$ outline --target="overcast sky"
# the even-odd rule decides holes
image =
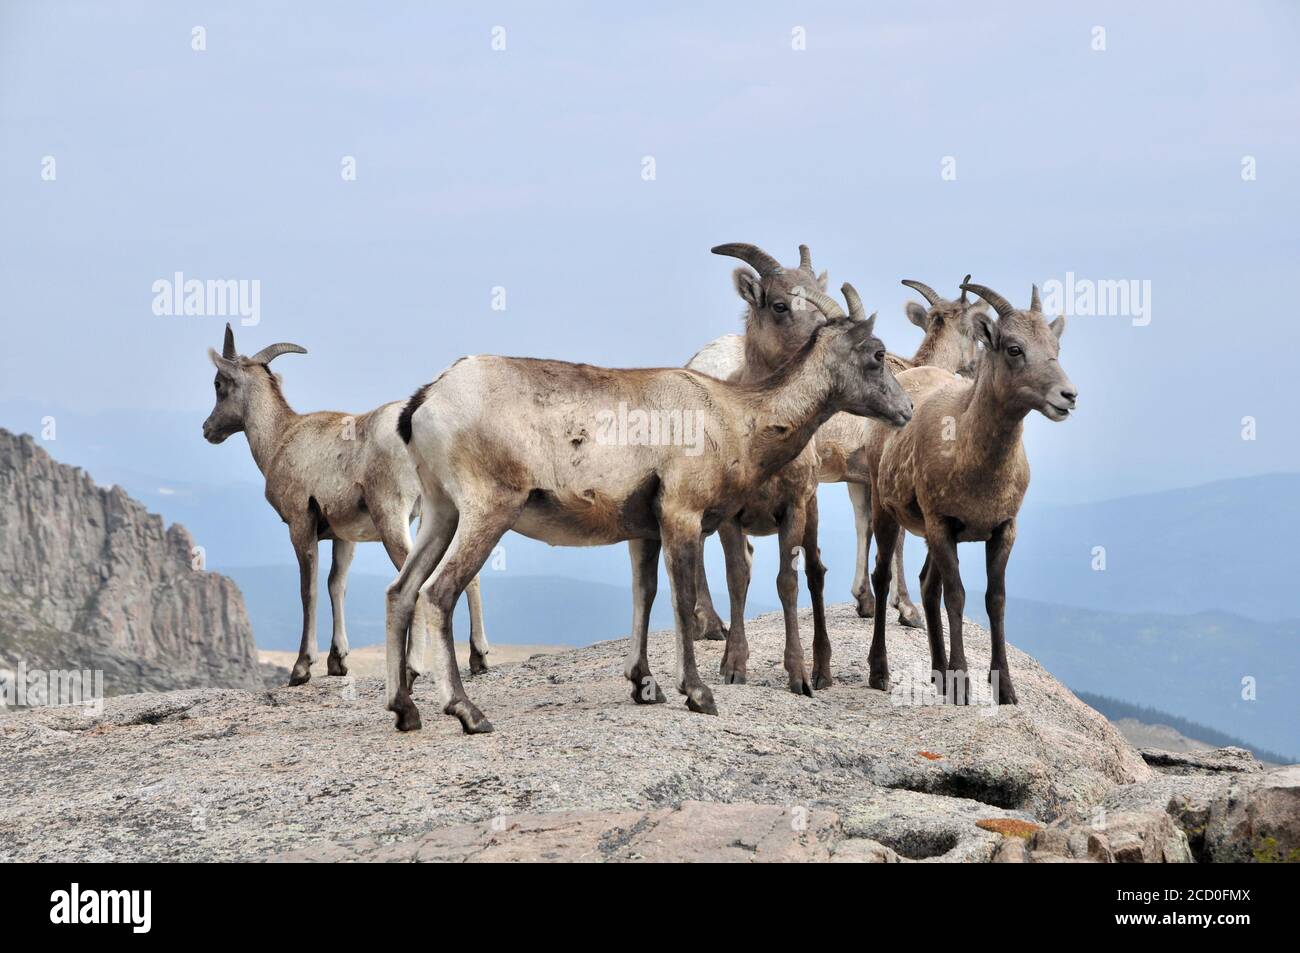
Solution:
[[[1294,4],[901,4],[816,3],[656,4],[339,4],[18,2],[0,5],[0,393],[84,411],[98,407],[193,413],[195,438],[212,401],[206,347],[219,345],[225,317],[155,315],[153,282],[173,277],[260,281],[260,325],[237,330],[242,352],[287,339],[311,350],[276,362],[295,408],[359,411],[406,395],[465,352],[537,355],[619,366],[680,364],[713,336],[740,329],[730,263],[707,253],[719,241],[753,241],[788,261],[805,241],[836,286],[847,278],[882,315],[877,328],[890,348],[910,355],[920,336],[902,314],[910,277],[950,294],[966,272],[1023,305],[1032,282],[1076,279],[1150,282],[1149,324],[1127,315],[1071,317],[1061,360],[1081,392],[1079,416],[1060,426],[1035,417],[1027,438],[1038,491],[1057,500],[1196,483],[1216,477],[1300,469],[1296,360],[1300,193],[1300,17]],[[230,446],[212,451],[215,466],[252,469]],[[1257,418],[1257,440],[1240,439],[1244,416]],[[495,287],[505,288],[506,310],[492,310]],[[355,157],[356,180],[342,176],[346,156]]]

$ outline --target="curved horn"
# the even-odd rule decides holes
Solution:
[[[809,247],[802,244],[799,246],[800,258],[800,268],[809,272],[815,274]]]
[[[712,247],[711,252],[718,255],[737,258],[745,262],[755,269],[761,278],[782,274],[784,270],[777,260],[756,246],[744,243],[729,243]]]
[[[1036,284],[1032,286],[1032,296],[1030,308],[1030,311],[1037,312],[1041,312],[1041,306],[1039,290]]]
[[[809,301],[816,305],[827,318],[843,318],[847,315],[832,297],[817,289],[801,288],[796,289],[796,293],[804,297]]]
[[[1013,305],[1000,295],[985,286],[964,282],[961,287],[975,294],[994,307],[1000,318],[1004,317],[1016,311]]]
[[[306,354],[307,350],[299,345],[288,343],[278,343],[267,346],[248,359],[251,363],[260,364],[268,364],[277,357],[286,353],[295,353]]]
[[[960,299],[960,302],[964,305],[968,303],[968,293],[965,287],[966,284],[970,282],[972,274],[966,275],[961,284],[962,292]]]
[[[237,356],[231,324],[227,322],[225,330],[222,357],[228,360],[233,360]]]
[[[900,283],[917,291],[926,298],[927,302],[932,306],[942,303],[943,299],[932,289],[928,286],[920,282],[911,280],[904,280]]]
[[[850,284],[846,282],[842,286],[841,290],[849,307],[849,316],[854,320],[865,320],[865,309],[859,296],[854,287]]]

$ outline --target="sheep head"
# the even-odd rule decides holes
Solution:
[[[902,280],[902,284],[917,291],[928,303],[924,306],[911,300],[905,305],[905,312],[909,320],[924,332],[925,337],[916,354],[915,363],[940,366],[966,376],[973,376],[977,355],[977,348],[974,319],[976,313],[987,311],[987,305],[981,300],[971,301],[965,289],[958,299],[949,300],[944,298],[927,285],[915,280]],[[967,275],[964,281],[969,281],[971,276]]]
[[[767,370],[774,370],[805,345],[816,328],[825,322],[826,316],[806,297],[798,293],[804,289],[824,292],[828,278],[827,272],[816,275],[808,246],[800,245],[800,265],[788,269],[763,250],[751,244],[728,243],[710,249],[714,254],[738,258],[751,267],[737,269],[732,273],[736,291],[747,305],[746,342],[748,359],[760,361]]]
[[[284,353],[307,353],[306,349],[295,344],[279,343],[270,345],[251,357],[238,356],[231,325],[227,323],[221,355],[210,347],[207,354],[216,368],[214,383],[216,402],[213,410],[203,424],[203,435],[210,443],[219,444],[232,435],[245,429],[255,396],[260,389],[269,387],[279,397],[279,380],[270,370],[269,363]]]
[[[838,410],[883,421],[898,427],[905,425],[912,417],[912,402],[885,362],[886,352],[884,344],[874,333],[876,314],[867,315],[860,298],[851,284],[845,283],[841,289],[849,308],[847,316],[835,300],[823,292],[810,290],[802,293],[826,316],[826,322],[816,330],[805,350],[823,348],[825,368],[830,376]]]
[[[1009,301],[987,287],[963,282],[961,287],[988,302],[997,312],[996,320],[985,312],[974,317],[975,335],[985,349],[979,373],[990,373],[995,395],[1003,405],[1014,412],[1025,413],[1036,410],[1055,422],[1064,421],[1076,407],[1077,391],[1059,362],[1060,341],[1066,322],[1063,314],[1050,322],[1042,313],[1038,288],[1033,286],[1030,308],[1022,310],[1015,308]]]

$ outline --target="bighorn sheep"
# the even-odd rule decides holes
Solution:
[[[808,246],[800,246],[801,266],[787,272],[771,256],[752,246],[728,246],[737,257],[751,256],[758,275],[741,268],[736,271],[737,290],[748,305],[745,335],[724,335],[703,348],[686,366],[727,380],[759,379],[784,361],[825,317],[820,312],[804,310],[802,323],[784,320],[782,312],[772,313],[763,288],[770,272],[776,285],[768,292],[777,304],[794,286],[825,285],[825,273],[814,279]],[[817,450],[819,482],[846,482],[855,513],[857,537],[857,562],[853,592],[861,616],[874,615],[875,603],[866,580],[868,547],[871,534],[869,478],[861,452],[866,439],[865,421],[843,413],[825,424],[809,447]],[[909,319],[926,333],[912,360],[890,353],[886,361],[895,372],[928,363],[958,373],[970,373],[976,352],[972,328],[973,314],[986,308],[982,302],[970,302],[964,291],[959,299],[948,302],[923,283],[908,280],[901,283],[920,292],[930,305],[928,309],[910,301],[905,309]],[[718,532],[727,558],[728,586],[732,601],[731,626],[742,625],[740,636],[730,640],[724,660],[724,675],[731,681],[743,681],[743,607],[748,584],[751,546],[741,552],[730,528],[724,525]],[[821,651],[821,597],[813,594],[814,634],[813,689],[832,685],[829,667],[830,646],[827,638]],[[896,576],[891,598],[904,624],[920,626],[919,613],[911,602],[903,575],[902,546],[896,550]],[[697,580],[698,609],[701,631],[708,638],[715,631],[730,635],[715,612],[704,575]],[[805,546],[810,594],[823,583],[824,569]],[[634,613],[634,627],[643,614],[639,607]],[[754,335],[764,346],[749,343]],[[727,671],[739,661],[740,670]],[[777,338],[774,327],[786,332]],[[811,515],[815,533],[816,510]]]
[[[828,273],[815,274],[807,245],[800,245],[800,266],[787,270],[763,250],[752,245],[736,243],[713,248],[714,253],[739,258],[755,268],[736,268],[732,276],[738,294],[746,303],[744,335],[723,335],[695,354],[685,367],[734,383],[754,384],[774,372],[805,345],[815,329],[825,321],[825,315],[801,293],[806,289],[825,290]],[[701,561],[697,578],[697,639],[724,640],[728,630],[715,610]],[[743,567],[747,590],[751,547],[748,543]],[[634,627],[643,613],[639,607],[634,612]],[[629,545],[634,551],[641,543],[632,540]],[[639,557],[633,552],[634,567]],[[649,606],[644,607],[647,621]]]
[[[703,637],[710,638],[711,630],[724,632],[727,642],[720,669],[726,683],[746,682],[748,649],[744,628],[744,609],[752,563],[752,548],[745,535],[779,535],[780,554],[777,587],[785,618],[786,640],[784,659],[791,692],[812,697],[814,686],[829,686],[831,646],[825,623],[823,592],[825,570],[819,559],[817,499],[816,452],[811,440],[790,463],[746,495],[733,516],[721,522],[718,531],[726,559],[731,625],[724,630],[711,602],[702,559],[697,563],[696,615]],[[808,246],[800,245],[800,266],[789,271],[757,246],[735,243],[713,247],[713,253],[739,258],[756,269],[738,268],[733,273],[736,289],[748,306],[745,333],[736,350],[742,357],[739,367],[728,367],[732,354],[712,345],[696,355],[686,367],[706,373],[723,371],[727,381],[756,386],[803,348],[829,315],[844,317],[835,301],[822,293],[827,274],[815,275]],[[645,540],[629,541],[633,569],[634,638],[644,639],[657,580],[657,556],[645,557]],[[814,616],[814,668],[809,678],[798,630],[797,583],[796,565],[802,555]],[[860,310],[856,296],[850,304]]]
[[[1054,421],[1064,421],[1076,406],[1077,392],[1059,363],[1059,341],[1066,323],[1063,315],[1047,323],[1036,286],[1028,310],[1017,310],[1007,300],[984,286],[965,283],[960,286],[992,304],[999,318],[976,312],[973,327],[984,348],[972,382],[928,366],[905,371],[898,378],[915,402],[915,416],[901,431],[870,424],[866,456],[871,478],[872,514],[878,553],[872,580],[878,601],[888,592],[891,561],[901,528],[925,538],[929,551],[921,573],[921,588],[931,651],[933,676],[940,690],[960,702],[969,699],[962,631],[964,595],[957,558],[958,542],[986,541],[987,577],[986,604],[992,640],[991,678],[999,704],[1017,702],[1004,650],[1005,571],[1016,533],[1016,518],[1029,482],[1029,468],[1022,441],[1023,419],[1035,409]],[[875,616],[869,659],[869,686],[888,690],[889,681],[883,612]],[[939,604],[941,595],[947,611],[951,649],[946,658]]]
[[[911,360],[891,354],[888,361],[896,374],[916,366],[933,366],[968,377],[973,371],[977,352],[973,328],[974,313],[986,310],[982,302],[970,302],[965,290],[957,300],[945,299],[920,281],[902,280],[902,284],[919,292],[926,300],[928,308],[911,301],[906,304],[905,311],[909,320],[923,331],[925,336]],[[872,617],[875,612],[875,602],[867,576],[870,540],[872,535],[868,476],[860,467],[846,467],[841,476],[838,467],[831,465],[824,470],[823,482],[837,482],[836,477],[845,480],[854,511],[857,540],[857,557],[852,592],[860,617]],[[846,417],[831,423],[822,437],[827,461],[851,460],[865,435],[862,421]],[[904,572],[904,551],[901,538],[895,553],[895,564],[889,604],[898,609],[900,623],[906,626],[921,627],[920,614],[910,599]]]
[[[756,386],[737,385],[684,369],[614,370],[547,360],[485,356],[462,358],[412,397],[399,418],[399,431],[415,462],[427,514],[410,555],[387,593],[387,703],[401,731],[420,727],[420,717],[401,676],[406,636],[419,593],[428,596],[441,641],[433,656],[443,712],[457,716],[467,734],[491,730],[491,725],[465,693],[454,658],[450,617],[455,600],[508,529],[556,545],[598,545],[633,539],[647,540],[647,557],[663,546],[672,587],[676,622],[676,686],[692,711],[717,714],[712,694],[698,674],[691,637],[702,537],[734,513],[747,494],[796,457],[822,422],[838,410],[877,416],[901,425],[910,419],[910,403],[884,364],[884,348],[858,306],[851,317],[829,321],[780,372]],[[618,406],[635,408],[646,419],[684,422],[689,412],[700,443],[648,438],[644,427],[609,437],[608,413]],[[650,672],[644,636],[634,639],[624,667],[638,704],[665,701]]]
[[[395,432],[402,402],[391,403],[354,418],[337,412],[295,413],[284,398],[279,379],[268,366],[279,354],[307,352],[297,344],[272,344],[251,357],[238,356],[231,327],[227,323],[222,355],[208,349],[215,368],[216,405],[203,425],[203,436],[218,445],[234,433],[244,432],[256,464],[266,479],[265,497],[286,523],[299,564],[303,622],[299,655],[290,675],[290,686],[308,682],[317,652],[316,626],[317,550],[319,540],[333,540],[333,557],[328,583],[333,619],[333,634],[327,674],[346,676],[348,647],[344,615],[346,577],[357,542],[382,541],[391,560],[400,569],[411,546],[410,520],[420,513],[419,483],[407,451]],[[479,586],[476,577],[467,587],[471,619],[471,670],[484,671],[489,648],[483,624]],[[411,660],[411,675],[423,673],[425,624],[412,628],[417,644]]]

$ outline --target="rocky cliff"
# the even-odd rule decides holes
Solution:
[[[0,430],[0,668],[104,670],[104,690],[109,695],[202,686],[261,687],[252,632],[240,592],[233,582],[219,574],[192,569],[194,541],[179,523],[168,528],[120,488],[102,489],[82,470],[57,463],[31,437]]]
[[[785,690],[780,613],[751,621],[750,684],[719,684],[720,643],[697,643],[700,668],[714,689],[719,717],[690,714],[674,692],[664,706],[634,706],[621,672],[627,641],[607,642],[502,666],[467,681],[468,691],[497,727],[493,734],[467,737],[455,719],[438,714],[433,686],[422,679],[414,694],[424,713],[424,730],[399,735],[383,705],[382,678],[315,678],[306,686],[257,692],[206,689],[112,699],[100,714],[40,709],[0,718],[0,772],[12,790],[0,803],[0,860],[414,859],[980,861],[1284,859],[1296,856],[1299,776],[1264,772],[1246,753],[1144,756],[1025,653],[1009,649],[1021,705],[998,708],[922,705],[929,655],[925,633],[889,625],[890,661],[899,690],[890,694],[866,688],[868,627],[848,606],[828,607],[837,683],[809,700]],[[668,632],[650,636],[650,662],[660,678],[671,678],[674,648]],[[989,636],[968,622],[967,651],[975,670],[988,667]],[[68,765],[76,765],[77,785],[67,785]]]

